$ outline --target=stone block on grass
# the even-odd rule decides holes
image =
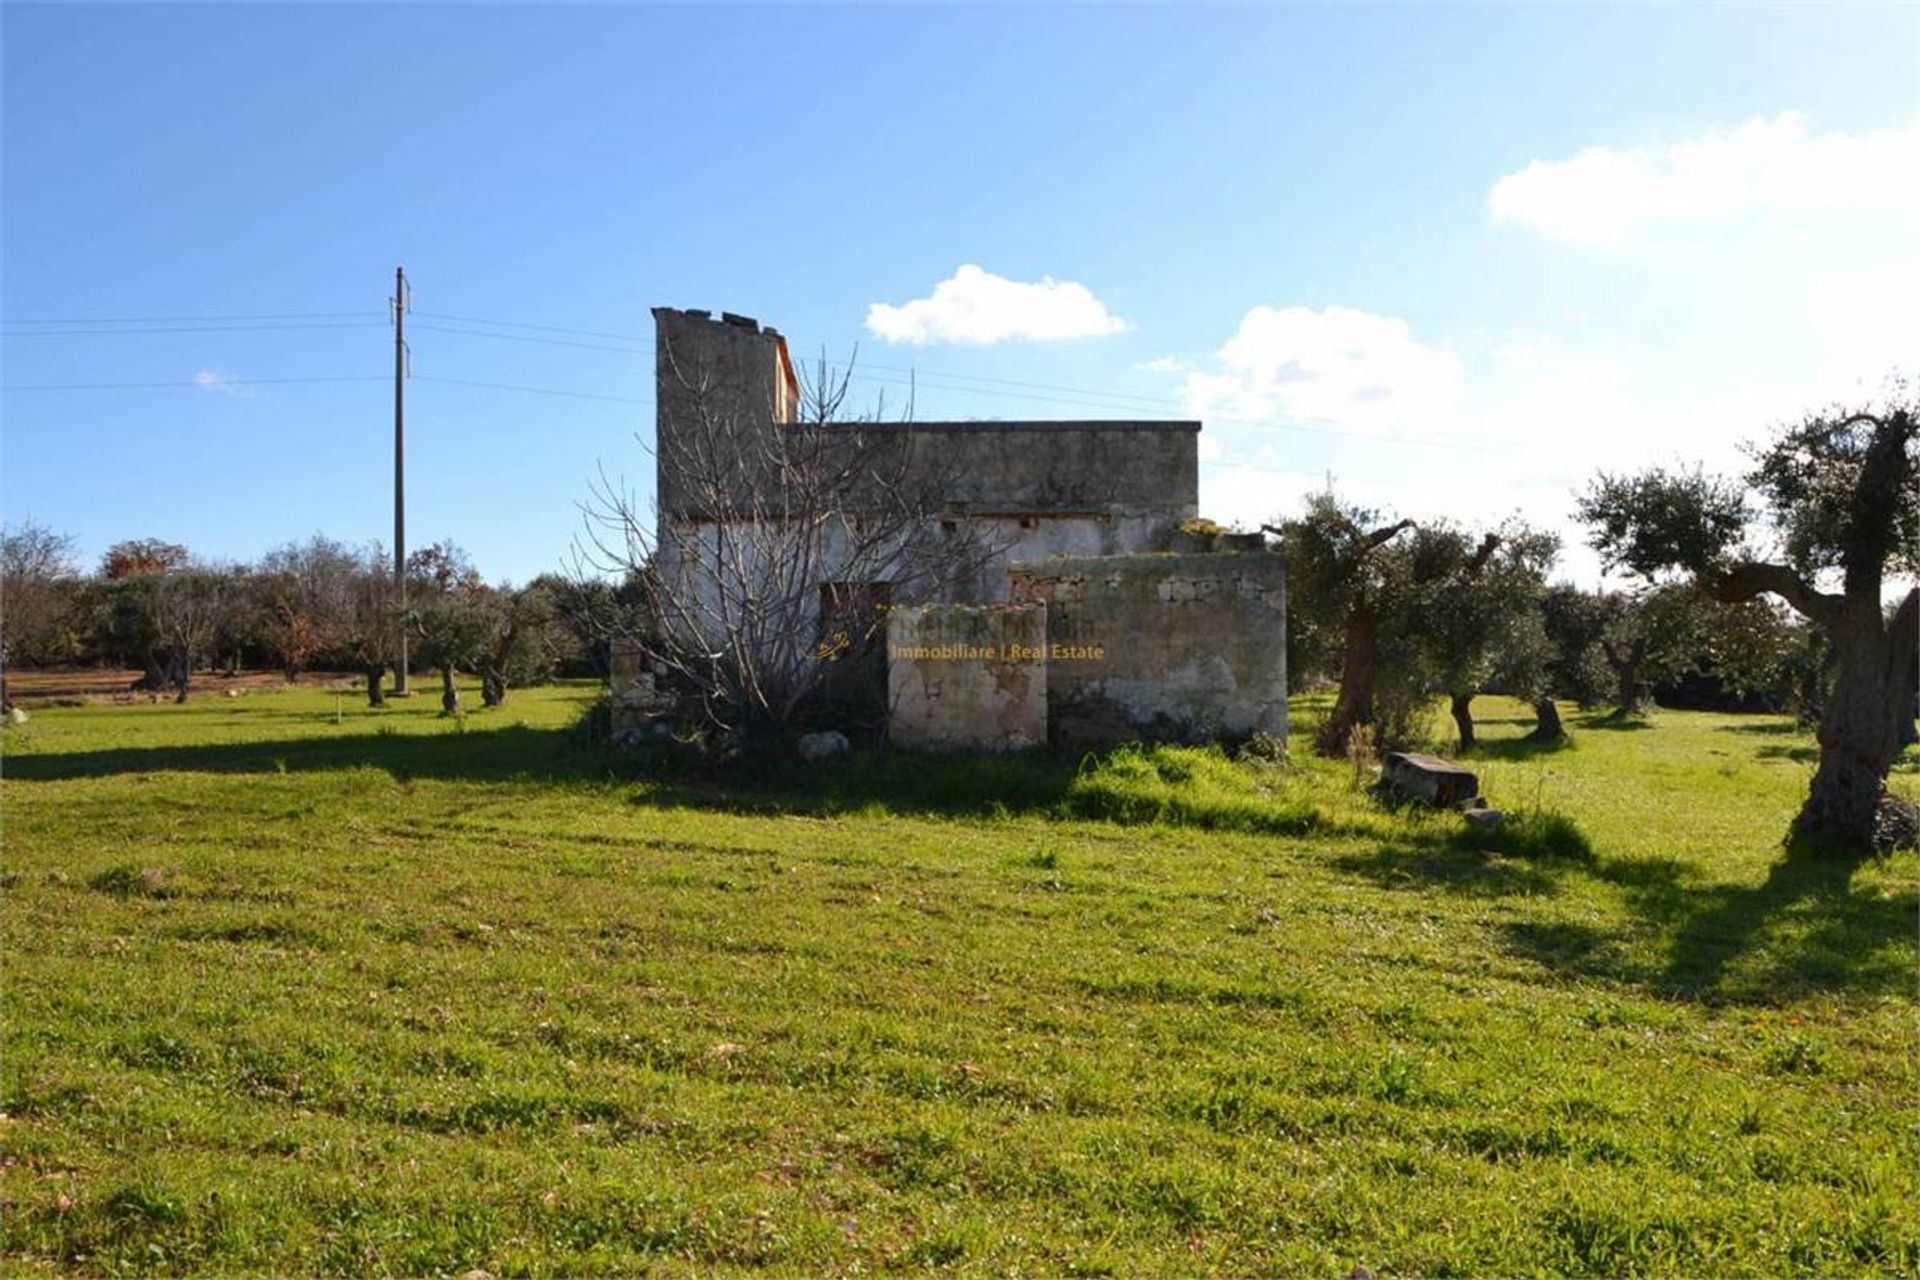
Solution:
[[[1454,808],[1472,800],[1480,793],[1476,774],[1460,766],[1434,756],[1419,753],[1393,752],[1384,757],[1382,780],[1388,790],[1407,799],[1419,801],[1439,808]]]

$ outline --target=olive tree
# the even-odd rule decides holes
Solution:
[[[487,638],[478,653],[478,669],[482,677],[482,703],[490,707],[504,704],[509,687],[549,679],[572,641],[561,615],[561,606],[553,583],[537,579],[523,588],[493,588],[481,606],[492,616]]]
[[[1610,677],[1609,694],[1617,718],[1641,717],[1653,708],[1653,689],[1695,668],[1705,642],[1703,611],[1708,602],[1692,583],[1674,582],[1646,586],[1634,591],[1609,593],[1600,597],[1597,645]]]
[[[1423,650],[1435,691],[1446,695],[1462,749],[1477,745],[1471,701],[1499,676],[1530,692],[1540,647],[1538,603],[1559,547],[1558,538],[1515,519],[1477,538],[1449,525],[1422,526],[1410,544],[1418,615],[1409,620],[1407,640]]]
[[[1857,853],[1871,848],[1888,770],[1913,716],[1920,670],[1920,504],[1920,462],[1916,462],[1916,403],[1898,392],[1885,406],[1823,411],[1785,428],[1754,454],[1754,467],[1741,484],[1695,472],[1654,470],[1635,475],[1600,475],[1580,498],[1580,514],[1607,564],[1651,581],[1680,575],[1724,602],[1775,596],[1828,635],[1837,651],[1832,687],[1818,729],[1820,760],[1791,834]]]
[[[404,625],[398,582],[392,571],[391,559],[377,541],[363,549],[349,583],[346,606],[340,620],[339,648],[346,659],[365,674],[369,706],[385,706],[383,682],[388,667],[396,660]]]
[[[1279,525],[1265,525],[1262,530],[1278,539],[1288,561],[1291,612],[1322,632],[1340,634],[1340,682],[1334,708],[1316,736],[1316,750],[1333,756],[1344,753],[1355,728],[1375,725],[1382,707],[1378,706],[1383,670],[1392,660],[1382,646],[1380,622],[1403,587],[1403,559],[1386,555],[1383,549],[1414,525],[1408,520],[1388,522],[1376,511],[1342,502],[1331,488],[1309,496],[1302,515]]]
[[[460,710],[455,674],[458,669],[475,670],[501,621],[491,599],[491,593],[464,550],[445,541],[418,550],[408,558],[409,581],[407,626],[418,641],[414,654],[422,667],[439,670],[442,680],[442,710],[449,715]]]

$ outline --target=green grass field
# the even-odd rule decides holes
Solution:
[[[1520,817],[1492,850],[1462,839],[1458,819],[1382,813],[1359,791],[1347,763],[1238,764],[1198,751],[1125,752],[1101,762],[858,760],[737,788],[645,778],[572,732],[590,691],[549,688],[453,723],[423,698],[379,713],[320,692],[39,712],[5,737],[0,1253],[10,1274],[808,1272],[1458,1274],[1914,1274],[1920,1267],[1915,855],[1839,870],[1783,860],[1777,843],[1809,774],[1813,744],[1780,719],[1662,712],[1646,728],[1611,727],[1570,714],[1571,749],[1530,753],[1516,708],[1487,699],[1484,789]],[[1920,791],[1910,754],[1895,785]]]

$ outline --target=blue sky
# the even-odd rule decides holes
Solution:
[[[390,534],[391,339],[384,308],[397,262],[415,283],[409,422],[409,540],[454,538],[494,577],[523,579],[564,559],[595,468],[650,479],[636,435],[651,431],[651,305],[739,310],[781,327],[801,353],[858,354],[869,396],[917,370],[919,417],[1203,416],[1205,513],[1247,522],[1284,514],[1320,479],[1405,514],[1564,523],[1574,485],[1595,469],[1695,457],[1733,466],[1737,442],[1816,402],[1871,393],[1899,362],[1919,363],[1920,11],[1910,7],[1256,7],[8,6],[4,7],[4,514],[71,532],[88,560],[120,537],[168,537],[211,557],[247,558],[316,530],[357,542]],[[109,382],[166,386],[37,391]]]

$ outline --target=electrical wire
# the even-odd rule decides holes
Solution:
[[[562,397],[649,406],[655,404],[651,398],[641,398],[514,384],[509,384],[427,375],[416,375],[412,381],[511,391]]]
[[[990,396],[1112,412],[1146,408],[1190,412],[1186,406],[1169,398],[947,371],[843,361],[823,361],[815,365],[827,374],[872,384]],[[98,336],[115,333],[133,334],[369,327],[386,322],[368,320],[368,312],[311,312],[237,316],[100,318],[89,320],[8,321],[9,325],[122,325],[201,320],[270,322],[311,321],[315,323],[272,323],[153,328],[51,328],[2,334],[4,338],[36,336]],[[644,348],[460,327],[480,325],[644,343],[639,335],[417,310],[414,329],[460,336],[646,356]],[[1361,432],[1322,417],[1255,418],[1215,413],[1206,415],[1208,421],[1350,440],[1360,444],[1503,450],[1514,446],[1510,441]],[[648,404],[652,401],[602,393],[424,376],[419,380],[619,403]],[[54,384],[3,388],[9,391],[99,390],[205,385],[197,382],[178,383]],[[263,383],[325,380],[248,380]],[[432,319],[456,321],[455,325],[431,323]]]
[[[100,383],[34,384],[10,384],[0,387],[0,393],[187,388],[226,390],[256,385],[279,385],[389,381],[391,374],[276,378],[254,378],[211,381],[198,380]]]
[[[630,355],[645,356],[649,353],[630,347],[572,341],[567,339],[540,337],[521,334],[497,333],[437,324],[416,322],[413,329],[420,330],[544,345],[552,345],[613,352]]]
[[[1184,404],[1167,398],[920,368],[839,361],[816,363],[832,374],[843,372],[856,381],[1014,398],[1074,407],[1112,410],[1136,407],[1189,412]],[[1215,413],[1205,416],[1210,421],[1346,439],[1369,444],[1403,444],[1440,448],[1503,449],[1514,447],[1512,441],[1361,432],[1323,417],[1291,416],[1285,419],[1255,418]],[[644,355],[646,350],[419,323],[416,328],[469,336]],[[441,316],[468,324],[486,324],[590,335],[634,342],[647,341],[637,336],[480,318]],[[907,375],[907,379],[881,377],[861,370]],[[984,389],[996,387],[1019,389],[1002,391]],[[979,389],[965,384],[984,384]],[[1066,393],[1043,395],[1031,392]]]
[[[187,333],[236,332],[280,332],[325,329],[344,329],[385,327],[385,322],[363,319],[354,321],[322,321],[295,323],[184,325],[108,328],[47,328],[0,332],[0,340],[62,336],[122,336]]]
[[[536,331],[569,334],[577,336],[596,337],[643,344],[652,341],[648,337],[535,323],[489,319],[414,309],[409,314],[466,324],[478,324],[498,327],[531,329]]]
[[[2,322],[6,325],[108,325],[259,321],[377,318],[383,313],[369,311],[345,311],[341,312],[304,312],[296,313],[172,316],[113,317],[88,317],[57,319],[25,319],[9,318]]]

